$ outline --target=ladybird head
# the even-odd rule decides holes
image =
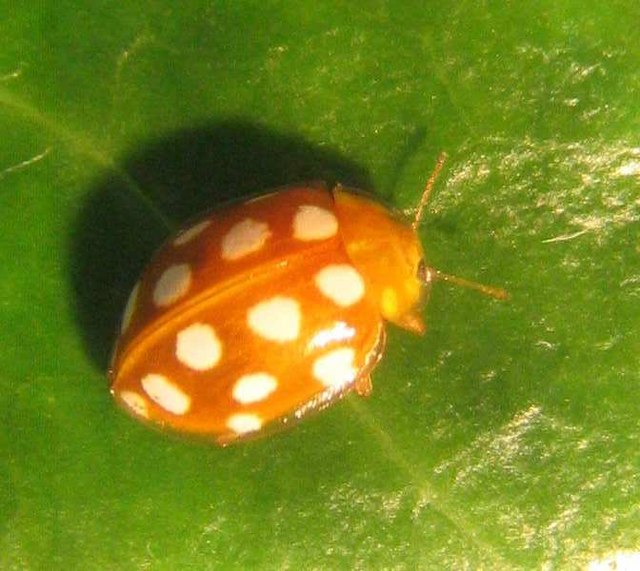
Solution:
[[[365,278],[369,296],[377,304],[382,315],[385,319],[413,332],[422,333],[425,328],[419,312],[425,284],[429,281],[424,259],[423,249],[411,224],[398,215],[366,196],[338,187],[334,191],[336,210],[340,223],[341,234],[349,257]]]

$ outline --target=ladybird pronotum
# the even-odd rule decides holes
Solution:
[[[423,203],[413,224],[364,194],[337,186],[332,191],[322,186],[300,185],[286,188],[210,213],[166,242],[153,258],[132,291],[125,308],[111,368],[112,395],[133,415],[180,431],[213,436],[221,444],[257,434],[268,425],[300,417],[309,411],[320,409],[350,391],[366,396],[371,390],[370,374],[382,355],[385,339],[385,320],[420,335],[425,329],[419,312],[424,293],[434,276],[457,280],[425,269],[422,248],[415,231]],[[426,188],[432,187],[435,172]]]

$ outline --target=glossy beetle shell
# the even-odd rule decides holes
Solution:
[[[367,395],[370,390],[370,373],[383,353],[385,320],[417,333],[425,330],[419,314],[424,283],[419,278],[424,253],[409,222],[365,195],[339,187],[332,189],[302,185],[283,189],[212,212],[168,240],[151,260],[131,294],[125,310],[111,370],[112,394],[126,409],[140,418],[184,432],[211,435],[222,444],[259,433],[267,426],[320,409],[351,390]]]

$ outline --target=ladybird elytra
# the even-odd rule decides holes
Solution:
[[[122,406],[137,418],[180,431],[211,436],[222,445],[259,434],[267,427],[323,408],[350,391],[366,396],[371,390],[370,374],[384,352],[385,320],[418,334],[425,330],[420,311],[426,288],[434,277],[457,279],[425,269],[422,248],[412,223],[364,194],[338,186],[331,190],[323,186],[296,185],[208,213],[165,242],[143,272],[126,305],[110,371],[113,395]],[[425,193],[433,185],[433,175]]]

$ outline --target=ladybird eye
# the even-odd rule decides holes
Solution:
[[[421,283],[426,283],[427,279],[427,270],[426,265],[424,259],[420,259],[420,260],[417,266],[416,272],[416,276]]]

